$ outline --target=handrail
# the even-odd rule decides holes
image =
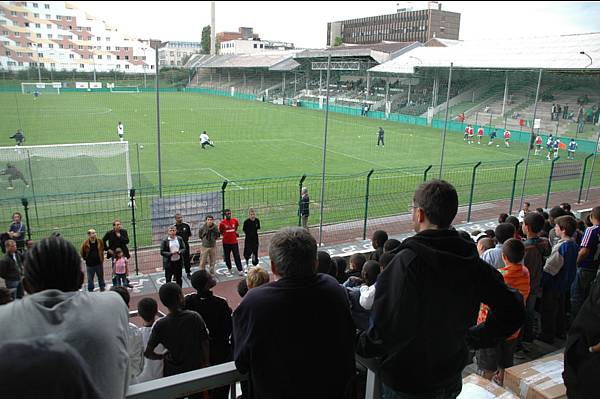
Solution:
[[[179,397],[186,396],[193,393],[214,389],[220,387],[234,384],[239,381],[245,381],[248,377],[240,373],[236,368],[234,362],[230,362],[205,368],[158,379],[130,386],[127,392],[126,399],[161,399],[169,397]]]

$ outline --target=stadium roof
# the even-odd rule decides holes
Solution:
[[[417,42],[383,42],[377,44],[363,45],[344,44],[340,46],[317,50],[306,50],[296,54],[295,59],[308,58],[326,58],[330,55],[337,58],[366,57],[370,57],[380,63],[385,62],[415,48],[422,46],[422,44]]]
[[[559,71],[600,71],[600,33],[581,34],[526,38],[466,41],[446,47],[422,47],[416,48],[380,65],[370,68],[371,72],[403,74],[413,74],[418,68],[448,68],[452,61],[454,68],[464,68],[498,70],[523,69],[541,69]],[[579,53],[583,51],[591,57],[592,61],[585,55]]]
[[[292,58],[297,51],[279,51],[277,52],[269,52],[254,54],[233,54],[212,56],[199,54],[192,56],[184,66],[190,68],[264,68],[276,71],[291,71],[301,65]]]

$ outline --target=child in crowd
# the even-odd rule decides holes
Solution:
[[[139,328],[142,335],[143,343],[143,347],[146,348],[156,319],[158,314],[158,306],[156,301],[150,297],[144,297],[137,304],[138,314],[143,321],[143,326]],[[144,366],[142,372],[137,379],[138,383],[140,383],[164,377],[163,376],[163,360],[155,360],[145,359]],[[155,352],[163,354],[165,350],[161,343],[155,348]]]
[[[490,379],[495,378],[500,385],[503,385],[504,369],[514,366],[514,353],[518,340],[520,329],[493,348],[481,349],[477,351],[477,361],[479,370],[485,378]],[[505,242],[502,248],[502,260],[506,266],[499,269],[507,285],[518,290],[526,301],[530,292],[530,279],[528,270],[522,263],[525,251],[525,245],[519,240],[512,238]],[[489,309],[486,304],[482,304],[480,310],[478,320],[478,324],[482,323],[486,320]]]
[[[116,248],[115,252],[115,256],[113,260],[113,275],[114,273],[113,281],[114,286],[128,286],[129,284],[127,276],[128,276],[128,259],[123,256],[123,252],[121,248]]]
[[[349,269],[346,274],[346,279],[349,279],[351,277],[360,277],[362,273],[363,266],[367,260],[363,254],[357,253],[350,257]]]
[[[571,216],[564,215],[555,219],[555,231],[559,241],[553,246],[551,254],[544,265],[542,279],[541,324],[542,331],[537,339],[553,345],[555,336],[563,340],[566,336],[566,324],[565,297],[573,282],[576,272],[576,264],[579,248],[573,238],[576,228],[576,220]]]
[[[249,290],[260,286],[269,282],[270,278],[268,272],[260,266],[254,266],[249,269],[246,279],[246,283]]]
[[[480,257],[482,256],[484,252],[495,247],[495,243],[494,239],[487,237],[486,237],[479,239],[477,242],[477,249]]]

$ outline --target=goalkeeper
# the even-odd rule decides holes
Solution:
[[[26,187],[29,187],[29,184],[25,178],[22,172],[16,168],[17,167],[11,164],[12,163],[7,163],[7,168],[1,171],[0,170],[0,175],[8,175],[8,182],[9,186],[7,189],[11,190],[15,188],[14,187],[12,183],[13,180],[18,179],[22,180],[25,183]]]
[[[211,141],[209,137],[206,132],[207,131],[203,131],[199,138],[202,149],[206,149],[205,148],[207,145],[213,147],[214,147],[212,140]]]
[[[23,142],[25,141],[25,137],[21,129],[18,129],[14,135],[9,137],[11,139],[15,139],[17,147],[18,146],[22,146]]]

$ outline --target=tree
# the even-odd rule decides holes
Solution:
[[[201,42],[202,53],[206,54],[210,54],[211,31],[211,26],[207,25],[202,29]]]
[[[339,46],[343,44],[343,40],[342,37],[338,36],[336,36],[335,39],[333,46],[334,47],[335,47]]]

